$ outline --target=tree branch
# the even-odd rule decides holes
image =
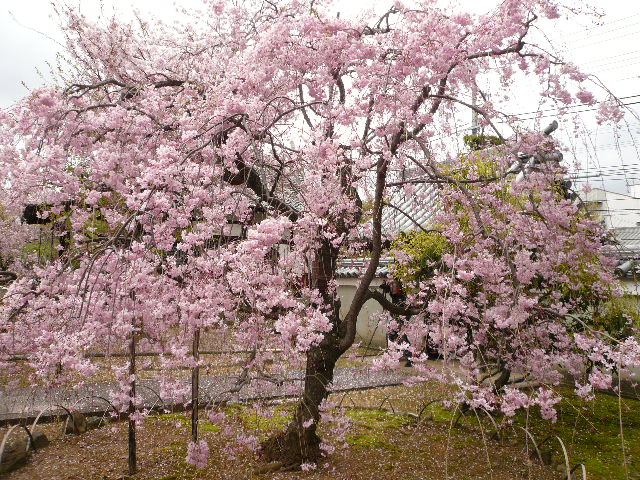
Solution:
[[[377,301],[383,309],[397,315],[409,316],[418,314],[420,310],[416,308],[402,306],[402,305],[395,304],[385,297],[385,295],[375,290],[368,289],[365,295],[365,300],[372,299]]]
[[[382,239],[381,224],[383,205],[383,199],[386,181],[388,164],[388,160],[381,156],[377,163],[376,183],[373,209],[372,230],[372,250],[369,264],[361,281],[357,288],[348,312],[344,319],[345,331],[340,344],[339,350],[344,352],[352,345],[355,338],[357,317],[366,299],[366,294],[375,275],[379,262],[382,250]]]
[[[235,165],[238,170],[237,174],[225,169],[223,176],[224,181],[235,186],[244,184],[255,193],[258,199],[270,206],[293,221],[297,220],[299,215],[297,211],[283,201],[271,195],[263,183],[258,173],[251,167],[246,164],[239,154],[236,154]]]

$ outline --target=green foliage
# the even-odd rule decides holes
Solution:
[[[457,162],[448,164],[444,164],[440,166],[441,172],[454,180],[460,181],[474,179],[490,179],[498,176],[498,164],[495,152],[474,151],[460,156]],[[475,188],[471,183],[466,186],[471,189]]]
[[[395,260],[394,267],[394,276],[408,286],[432,275],[434,270],[441,262],[443,255],[451,251],[451,246],[444,236],[437,232],[412,231],[407,233],[403,233],[392,243],[390,251]]]
[[[621,339],[633,334],[634,330],[640,328],[640,307],[637,300],[631,296],[622,296],[624,297],[615,298],[601,305],[599,309],[594,313],[591,326],[605,331],[616,338]]]
[[[618,323],[613,317],[603,313],[602,308],[613,299],[603,303],[602,294],[594,286],[600,283],[601,279],[597,272],[600,266],[600,260],[596,255],[589,257],[575,258],[560,265],[558,271],[567,277],[565,282],[555,285],[561,295],[561,301],[573,304],[576,312],[589,314],[585,317],[590,326],[598,328],[607,326],[606,330],[609,330],[609,322]],[[607,298],[614,299],[614,292],[617,284],[608,285]],[[535,285],[545,289],[545,279],[539,278]],[[583,328],[576,325],[571,328],[580,330]],[[614,325],[612,331],[618,329]],[[566,322],[571,324],[571,319]]]
[[[373,208],[374,204],[373,200],[367,200],[362,202],[362,215],[360,219],[360,224],[365,224],[371,220],[373,216]]]
[[[23,260],[27,261],[35,257],[38,261],[45,262],[55,259],[57,252],[55,248],[59,243],[58,239],[54,238],[52,242],[50,234],[45,236],[46,238],[42,241],[32,241],[25,244],[22,249]]]
[[[501,145],[504,143],[499,137],[491,135],[465,135],[463,138],[464,143],[472,150],[475,151],[480,150],[489,146],[496,146]]]

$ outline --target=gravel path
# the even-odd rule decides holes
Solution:
[[[85,383],[73,389],[40,387],[5,389],[0,390],[0,423],[12,423],[21,419],[32,419],[42,412],[45,418],[65,414],[61,406],[88,414],[99,414],[112,408],[106,399],[111,398],[118,385],[114,382]],[[303,371],[293,371],[287,375],[285,382],[279,385],[271,382],[263,382],[259,385],[244,386],[239,392],[231,393],[237,382],[237,376],[202,376],[200,380],[200,403],[227,401],[243,401],[261,399],[279,398],[298,395],[302,389]],[[400,373],[394,372],[372,371],[370,367],[350,367],[336,369],[331,391],[336,392],[380,387],[401,384],[407,377]],[[182,390],[185,396],[164,402],[159,398],[160,382],[156,379],[142,379],[136,383],[136,391],[142,402],[141,408],[165,408],[169,410],[175,407],[183,408],[190,397],[190,377],[173,382],[178,387],[175,391]]]

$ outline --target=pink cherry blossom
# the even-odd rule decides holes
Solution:
[[[601,229],[558,191],[567,171],[553,159],[562,147],[548,135],[524,130],[516,118],[504,114],[522,91],[520,72],[537,85],[525,87],[541,98],[540,108],[590,102],[606,93],[542,36],[532,36],[540,17],[581,14],[572,0],[504,0],[486,14],[444,10],[434,1],[397,3],[382,20],[337,18],[331,3],[292,0],[278,3],[210,1],[186,23],[149,21],[131,24],[118,18],[92,21],[72,7],[60,7],[62,31],[72,69],[61,72],[56,85],[33,90],[28,97],[0,115],[0,254],[18,274],[1,301],[0,365],[10,368],[12,355],[28,353],[35,380],[57,383],[72,382],[75,374],[91,377],[100,365],[89,352],[129,353],[129,364],[114,370],[119,385],[110,393],[115,406],[139,420],[140,392],[134,392],[136,352],[157,353],[161,369],[159,397],[188,405],[191,391],[169,374],[177,368],[197,369],[204,364],[191,350],[199,333],[225,339],[229,350],[247,351],[240,388],[266,389],[265,367],[275,364],[274,375],[293,367],[304,370],[307,390],[285,435],[305,425],[305,433],[315,435],[319,418],[332,422],[337,446],[344,442],[348,421],[324,408],[336,360],[355,343],[358,317],[365,302],[376,298],[389,310],[372,285],[388,245],[398,233],[393,222],[406,199],[416,211],[432,212],[427,228],[435,227],[450,247],[441,260],[424,266],[430,274],[406,287],[407,301],[391,309],[407,309],[406,340],[393,342],[377,363],[393,369],[407,349],[423,378],[449,378],[460,388],[459,400],[487,410],[499,408],[506,412],[538,404],[545,418],[554,419],[557,398],[546,388],[527,401],[513,390],[490,387],[479,380],[496,369],[554,386],[569,372],[581,386],[608,386],[610,371],[640,365],[640,348],[635,338],[609,338],[591,327],[590,309],[620,294]],[[496,82],[475,106],[482,129],[504,138],[498,126],[508,117],[516,134],[482,150],[460,154],[458,117],[470,113],[468,99],[487,75]],[[338,266],[347,257],[365,258],[352,302],[340,309]],[[426,341],[463,373],[434,372],[420,347]],[[616,123],[623,117],[620,103],[611,97],[599,105],[599,121]],[[202,439],[189,445],[189,462],[204,467],[209,449]],[[317,443],[296,453],[299,465],[318,465],[321,447]],[[23,245],[46,233],[49,247],[22,256]],[[36,225],[23,225],[20,220],[26,206],[38,205]],[[235,441],[250,449],[260,449],[258,439],[240,431]],[[411,265],[411,254],[396,255],[402,265]],[[391,324],[392,313],[380,317],[382,325]],[[300,393],[300,385],[285,385],[286,391]]]

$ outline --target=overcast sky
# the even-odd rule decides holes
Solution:
[[[566,52],[566,56],[589,73],[597,74],[614,93],[628,103],[640,102],[640,0],[592,0],[606,15],[602,25],[595,26],[591,20],[563,22],[555,25],[547,34]],[[29,0],[11,1],[3,0],[0,11],[0,108],[6,108],[28,93],[30,89],[48,82],[50,68],[46,62],[54,63],[60,37],[54,12],[50,0]],[[625,194],[627,183],[640,179],[640,166],[639,155],[632,141],[632,135],[639,138],[640,123],[628,114],[631,131],[614,131],[609,127],[596,128],[593,112],[580,112],[580,117],[592,132],[588,139],[582,138],[573,146],[584,168],[605,175],[591,179],[595,187],[604,185]],[[170,19],[174,13],[174,0],[68,0],[72,4],[78,4],[84,14],[94,19],[103,11],[107,14],[115,10],[127,18],[135,7],[143,13],[150,12],[161,19]],[[334,1],[335,8],[344,16],[350,16],[371,6],[372,2],[363,0]],[[487,11],[498,0],[458,0],[465,9],[478,12]],[[537,103],[535,98],[523,94],[522,102],[513,105],[513,112],[530,111]],[[200,0],[179,0],[179,6],[201,6]],[[386,7],[390,1],[379,3]]]

